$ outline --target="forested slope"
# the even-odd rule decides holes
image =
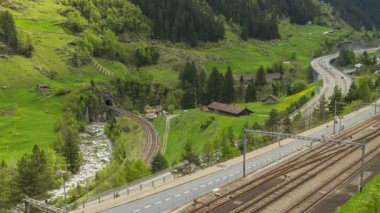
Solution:
[[[379,15],[380,1],[376,0],[326,0],[325,2],[332,4],[335,9],[338,13],[338,15],[348,23],[357,29],[363,28],[369,30],[377,28],[377,30],[380,26],[380,17]]]

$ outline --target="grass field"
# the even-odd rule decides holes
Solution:
[[[369,183],[365,186],[363,192],[355,194],[350,200],[337,211],[339,213],[353,213],[351,212],[360,213],[379,212],[380,210],[380,175],[378,175]]]
[[[120,119],[119,118],[117,126],[119,127],[120,135],[118,138],[116,143],[124,143],[126,146],[127,160],[134,160],[141,159],[141,156],[143,148],[143,133],[141,127],[134,121],[124,117]],[[123,131],[124,128],[129,128],[130,131],[128,132]]]
[[[179,116],[175,118],[171,121],[171,127],[169,135],[167,149],[165,155],[169,163],[180,160],[182,153],[178,150],[182,150],[188,140],[192,143],[195,150],[199,153],[202,149],[204,144],[208,141],[212,142],[220,137],[223,131],[226,131],[228,127],[233,127],[234,134],[238,135],[245,124],[249,124],[251,127],[255,122],[262,124],[266,121],[271,110],[276,109],[283,112],[287,107],[296,102],[302,97],[311,94],[315,89],[315,84],[304,91],[288,97],[279,98],[279,103],[271,105],[266,105],[260,102],[241,104],[237,104],[242,107],[246,107],[254,112],[251,116],[233,117],[206,112],[196,109],[184,112]],[[165,119],[160,118],[153,123],[160,133],[162,136],[164,132]],[[200,127],[203,123],[204,125],[210,117],[214,117],[215,119],[208,128],[202,131]]]
[[[33,1],[16,0],[11,3],[17,6],[17,10],[12,12],[15,16],[16,25],[19,30],[31,36],[34,50],[32,58],[26,58],[22,56],[14,55],[4,55],[0,60],[0,113],[2,108],[15,107],[15,114],[7,115],[0,115],[0,158],[10,162],[14,162],[20,158],[25,152],[30,152],[35,143],[43,147],[49,147],[56,139],[56,135],[53,130],[55,122],[60,114],[64,101],[64,97],[54,97],[53,94],[60,89],[66,89],[73,90],[84,84],[88,84],[91,79],[102,80],[109,79],[95,71],[91,66],[86,66],[79,69],[74,68],[68,65],[67,61],[73,49],[68,44],[77,38],[65,33],[59,24],[66,19],[56,12],[64,7],[49,0]],[[36,85],[40,83],[48,83],[51,89],[45,93],[40,93],[36,91]],[[51,79],[48,74],[54,72],[57,74]]]
[[[253,72],[261,65],[269,66],[276,62],[290,60],[292,53],[296,52],[296,60],[300,62],[303,66],[307,66],[311,60],[314,52],[321,47],[322,42],[326,39],[336,39],[349,33],[348,29],[344,28],[340,31],[336,31],[333,35],[329,36],[323,35],[324,32],[332,30],[327,27],[314,25],[302,26],[289,24],[287,21],[282,21],[280,27],[281,39],[268,42],[258,41],[253,39],[246,41],[241,40],[237,35],[228,30],[224,42],[203,44],[194,49],[189,49],[184,45],[177,45],[163,44],[159,45],[160,49],[161,57],[159,65],[151,66],[153,70],[168,70],[177,71],[181,69],[183,64],[189,61],[194,61],[206,69],[209,73],[213,67],[217,67],[221,71],[225,71],[230,64],[235,74]],[[173,74],[170,76],[166,75],[168,79],[177,74]]]

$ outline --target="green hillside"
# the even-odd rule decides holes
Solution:
[[[59,114],[64,98],[63,96],[52,97],[56,92],[64,90],[74,90],[92,80],[99,81],[106,81],[110,78],[97,72],[91,64],[78,67],[72,66],[70,62],[72,56],[76,49],[75,43],[80,37],[69,33],[61,26],[66,22],[65,12],[71,8],[58,2],[45,0],[37,1],[15,0],[4,5],[4,9],[9,10],[14,14],[17,29],[31,36],[34,49],[33,56],[29,58],[4,52],[0,58],[0,108],[15,107],[16,111],[14,115],[1,116],[0,125],[3,134],[0,140],[0,147],[1,159],[15,161],[25,152],[31,149],[34,144],[39,144],[47,148],[55,139],[55,134],[53,130],[55,119]],[[333,36],[327,38],[322,32],[329,31],[329,27],[310,25],[304,26],[291,24],[287,21],[281,21],[279,29],[282,39],[270,41],[260,41],[252,39],[243,40],[233,31],[233,26],[226,24],[226,34],[224,40],[213,43],[200,43],[196,48],[190,48],[184,43],[174,43],[145,39],[132,39],[126,46],[131,49],[150,44],[158,48],[161,56],[157,65],[150,65],[139,68],[139,72],[144,72],[152,76],[154,80],[173,88],[178,80],[178,72],[188,61],[194,61],[200,66],[204,66],[209,73],[214,66],[224,71],[229,64],[237,74],[242,73],[252,72],[262,65],[270,65],[275,62],[295,59],[306,66],[316,51],[320,49],[325,39],[334,40],[347,35],[351,31],[344,29],[336,32]],[[107,69],[119,75],[126,73],[133,73],[136,68],[130,65],[102,57],[97,57],[98,62]],[[50,88],[47,92],[36,92],[36,84],[48,84]],[[296,52],[295,58],[290,57]]]

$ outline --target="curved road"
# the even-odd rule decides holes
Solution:
[[[120,108],[119,107],[111,106],[112,107],[107,107],[111,110],[122,116],[125,116],[131,119],[136,122],[141,126],[144,136],[145,140],[144,141],[143,153],[144,159],[146,162],[150,163],[155,155],[158,151],[160,142],[160,138],[158,133],[157,131],[150,122],[145,119],[138,116],[130,112]]]
[[[145,212],[149,213],[154,212],[166,212],[179,207],[191,201],[195,198],[209,192],[215,188],[233,181],[241,177],[242,173],[242,160],[239,158],[235,158],[236,163],[227,165],[218,165],[210,169],[211,172],[198,174],[196,173],[188,178],[187,182],[181,182],[171,187],[164,190],[155,191],[150,194],[146,194],[144,197],[122,202],[125,198],[121,200],[108,203],[106,202],[95,208],[104,209],[109,209],[104,212],[113,213],[122,213],[131,212],[129,213]],[[314,70],[319,73],[325,83],[318,94],[299,111],[304,113],[313,110],[317,105],[323,94],[328,99],[333,93],[335,86],[338,86],[344,94],[347,93],[351,83],[351,79],[330,65],[330,61],[338,56],[334,53],[333,55],[325,56],[313,60],[311,64]],[[296,141],[291,143],[264,153],[258,156],[247,158],[247,172],[254,172],[264,168],[296,152],[305,148],[309,143],[305,141]],[[341,123],[347,128],[367,119],[375,114],[372,105],[346,116]],[[332,126],[332,122],[306,132],[302,135],[320,138],[320,137],[332,135],[332,129],[327,127]],[[368,52],[377,50],[377,48],[368,50]]]
[[[348,76],[330,64],[330,62],[338,57],[340,53],[336,53],[330,55],[324,56],[314,59],[311,63],[312,69],[320,75],[323,81],[323,87],[321,88],[319,93],[315,95],[312,99],[299,110],[302,114],[306,113],[310,113],[317,107],[322,96],[324,95],[327,100],[333,95],[335,86],[336,86],[341,90],[343,95],[347,94],[352,83],[352,79]],[[358,54],[362,53],[366,51],[370,53],[380,50],[380,46],[376,48],[372,48],[363,50],[356,50],[355,53]],[[294,114],[290,117],[293,117],[297,114]]]

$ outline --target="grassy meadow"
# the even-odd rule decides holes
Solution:
[[[291,96],[279,98],[279,102],[276,104],[269,105],[258,102],[242,104],[237,105],[241,107],[246,107],[254,112],[252,115],[239,117],[235,117],[206,112],[196,109],[185,111],[171,121],[171,128],[169,134],[167,149],[165,155],[169,163],[180,161],[181,155],[179,152],[185,145],[189,140],[192,144],[196,152],[201,153],[204,144],[208,141],[212,142],[220,137],[222,133],[232,126],[235,135],[237,136],[242,130],[244,125],[248,123],[251,127],[256,122],[261,125],[269,118],[269,114],[272,109],[276,109],[279,111],[283,111],[292,104],[297,102],[301,98],[312,94],[315,89],[315,85],[313,85],[301,92]],[[161,135],[164,135],[165,123],[165,118],[159,118],[153,123]],[[212,117],[216,118],[205,130],[201,130],[200,126],[205,123]]]
[[[337,213],[352,213],[350,212],[360,213],[377,212],[379,211],[380,193],[380,175],[378,175],[365,186],[363,192],[359,193],[357,193],[345,204],[340,208],[338,209]]]
[[[65,19],[65,18],[56,12],[65,8],[53,1],[44,0],[38,1],[30,1],[16,0],[11,3],[17,8],[11,12],[14,14],[17,28],[24,33],[31,36],[34,49],[33,55],[30,59],[17,55],[10,55],[6,53],[0,53],[0,75],[0,158],[10,162],[15,162],[26,152],[30,152],[35,144],[45,148],[50,146],[56,139],[56,135],[53,129],[58,116],[60,115],[64,101],[64,97],[53,95],[60,89],[72,90],[86,84],[92,79],[107,80],[107,78],[98,73],[90,66],[86,66],[79,69],[74,68],[68,65],[68,60],[73,50],[68,44],[77,38],[65,33],[60,25]],[[36,91],[36,84],[45,83],[49,84],[50,90],[43,92]],[[4,108],[14,107],[16,112],[5,115],[1,115]]]

